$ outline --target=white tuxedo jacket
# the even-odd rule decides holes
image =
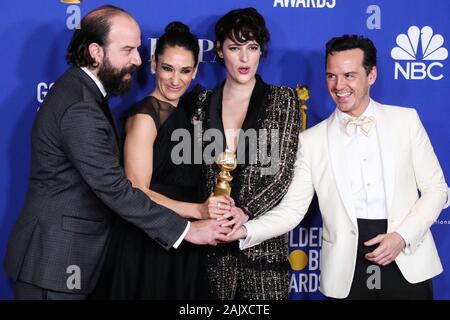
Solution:
[[[248,236],[239,242],[242,250],[268,239],[285,233],[297,226],[306,213],[315,191],[317,194],[323,221],[323,239],[320,265],[321,273],[320,289],[327,297],[344,298],[348,296],[352,283],[357,253],[358,231],[349,182],[345,175],[347,170],[339,133],[341,124],[335,111],[329,118],[300,134],[300,142],[293,180],[286,195],[277,206],[265,214],[245,224]],[[430,278],[442,272],[442,267],[430,229],[440,213],[447,198],[447,188],[442,171],[429,139],[415,109],[383,105],[371,100],[374,105],[381,155],[388,213],[388,232],[398,231],[405,239],[407,246],[395,260],[404,277],[411,283],[416,283]]]

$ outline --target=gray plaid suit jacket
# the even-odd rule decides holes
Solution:
[[[140,190],[132,187],[130,181],[126,179],[121,163],[121,148],[114,122],[106,100],[92,79],[81,68],[73,67],[66,71],[53,85],[39,111],[32,130],[32,165],[26,201],[23,210],[10,235],[5,262],[5,270],[12,279],[30,283],[49,290],[87,294],[93,290],[101,270],[108,243],[111,226],[116,215],[138,226],[163,247],[169,249],[181,235],[187,226],[187,221],[170,210],[153,202]],[[66,283],[71,274],[71,265],[80,269],[81,289],[70,289]]]

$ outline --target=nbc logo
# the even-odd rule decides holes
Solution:
[[[443,47],[444,39],[442,35],[438,34],[433,34],[433,28],[426,26],[420,29],[416,26],[411,26],[408,30],[407,34],[399,34],[396,39],[397,46],[392,49],[391,53],[391,57],[396,60],[395,65],[395,79],[397,80],[400,75],[409,80],[422,80],[428,77],[433,80],[439,80],[443,78],[443,74],[438,74],[435,68],[443,68],[443,64],[439,62],[448,58],[448,50]],[[423,62],[416,61],[421,59]]]

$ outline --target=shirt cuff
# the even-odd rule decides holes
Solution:
[[[443,209],[445,209],[449,207],[450,205],[450,188],[448,188],[447,193],[447,200],[443,207]]]
[[[246,228],[247,234],[246,238],[242,239],[239,240],[239,246],[240,250],[243,250],[249,248],[258,244],[262,242],[260,241],[255,242],[254,235],[254,228],[253,230],[251,221],[253,220],[251,220],[247,222],[242,225]]]
[[[190,226],[190,222],[188,221],[187,225],[183,233],[182,234],[174,244],[173,247],[175,249],[177,249],[181,243],[184,239],[184,238],[186,235],[188,231]]]
[[[405,242],[405,246],[402,251],[407,255],[410,255],[412,253],[411,248],[411,246],[408,240],[401,232],[397,231],[396,231],[403,239]]]

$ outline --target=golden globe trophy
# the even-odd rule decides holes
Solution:
[[[232,171],[237,167],[236,153],[231,150],[227,149],[220,154],[216,162],[221,171],[217,176],[217,181],[216,185],[214,189],[214,196],[222,196],[226,195],[230,196],[231,192],[231,187],[229,183],[233,180],[233,178],[230,173]]]
[[[301,122],[301,124],[300,131],[304,131],[307,127],[307,116],[306,112],[307,108],[306,102],[309,98],[310,96],[308,87],[301,85],[296,85],[296,90],[300,104]]]

